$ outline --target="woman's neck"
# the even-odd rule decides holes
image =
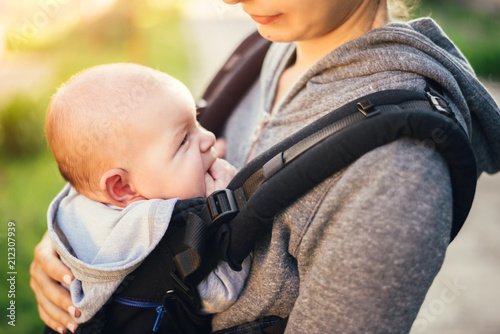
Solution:
[[[336,29],[328,33],[317,38],[304,41],[297,41],[296,56],[295,61],[281,74],[274,100],[273,110],[284,95],[290,88],[300,77],[304,73],[316,62],[338,47],[364,34],[371,30],[384,26],[389,22],[389,17],[386,0],[379,0],[378,2],[372,1],[363,1],[361,5]]]
[[[386,0],[381,0],[375,3],[371,1],[363,2],[361,6],[357,8],[356,12],[347,19],[343,24],[333,31],[322,36],[311,40],[297,42],[296,62],[292,66],[296,68],[296,72],[304,73],[307,69],[330,52],[344,44],[366,33],[371,30],[384,26],[389,22],[389,13],[388,15]],[[371,5],[374,8],[363,8]]]

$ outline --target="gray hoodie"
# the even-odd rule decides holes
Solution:
[[[448,170],[445,161],[434,150],[413,140],[402,139],[366,154],[350,166],[325,181],[277,216],[271,232],[263,235],[254,248],[252,270],[246,287],[238,301],[226,311],[214,317],[214,329],[228,327],[268,315],[289,316],[287,333],[404,333],[409,331],[427,291],[442,263],[449,240],[452,200]],[[378,91],[393,89],[409,89],[423,91],[426,77],[432,79],[442,86],[455,115],[469,136],[477,157],[479,172],[496,173],[500,168],[500,111],[494,100],[477,79],[468,62],[432,19],[421,19],[406,23],[392,23],[368,33],[335,49],[307,70],[277,104],[258,142],[256,154],[262,152],[314,120],[356,98]],[[238,167],[244,165],[252,145],[251,135],[263,113],[270,113],[279,76],[295,53],[295,44],[274,43],[266,56],[259,84],[253,87],[234,112],[225,129],[228,146],[227,159]]]

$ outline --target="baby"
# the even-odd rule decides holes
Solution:
[[[77,74],[57,91],[49,106],[46,121],[47,139],[62,175],[68,183],[51,204],[48,214],[49,233],[56,249],[65,263],[71,268],[76,279],[71,283],[70,290],[73,303],[83,314],[75,321],[82,323],[90,319],[104,305],[128,274],[138,267],[166,233],[176,200],[207,196],[214,191],[225,187],[237,171],[228,162],[218,158],[214,147],[215,136],[200,126],[196,119],[195,105],[190,93],[182,83],[164,73],[135,64],[111,64],[94,67]],[[208,313],[219,312],[229,307],[237,298],[243,286],[249,270],[249,259],[241,272],[234,272],[223,261],[198,287],[204,311]]]

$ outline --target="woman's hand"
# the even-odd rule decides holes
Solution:
[[[216,160],[209,169],[209,173],[205,174],[206,190],[206,196],[208,196],[216,190],[225,189],[228,184],[232,179],[236,175],[237,171],[235,167],[225,160],[221,159],[216,159]]]
[[[65,327],[74,332],[76,329],[77,325],[70,316],[68,312],[72,313],[75,317],[79,317],[80,313],[72,304],[69,292],[57,282],[65,283],[68,287],[74,277],[69,269],[60,260],[53,247],[47,232],[44,236],[36,247],[34,253],[34,259],[31,265],[30,270],[31,278],[30,285],[37,299],[40,318],[52,329],[61,333],[66,332]]]

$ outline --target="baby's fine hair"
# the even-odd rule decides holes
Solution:
[[[60,172],[64,179],[72,185],[78,191],[82,193],[96,191],[100,180],[101,172],[105,170],[114,158],[124,154],[124,138],[128,126],[139,120],[141,105],[159,89],[173,87],[180,82],[167,74],[142,65],[123,63],[94,66],[76,74],[60,87],[50,102],[47,113],[45,126],[47,141],[53,153]]]

